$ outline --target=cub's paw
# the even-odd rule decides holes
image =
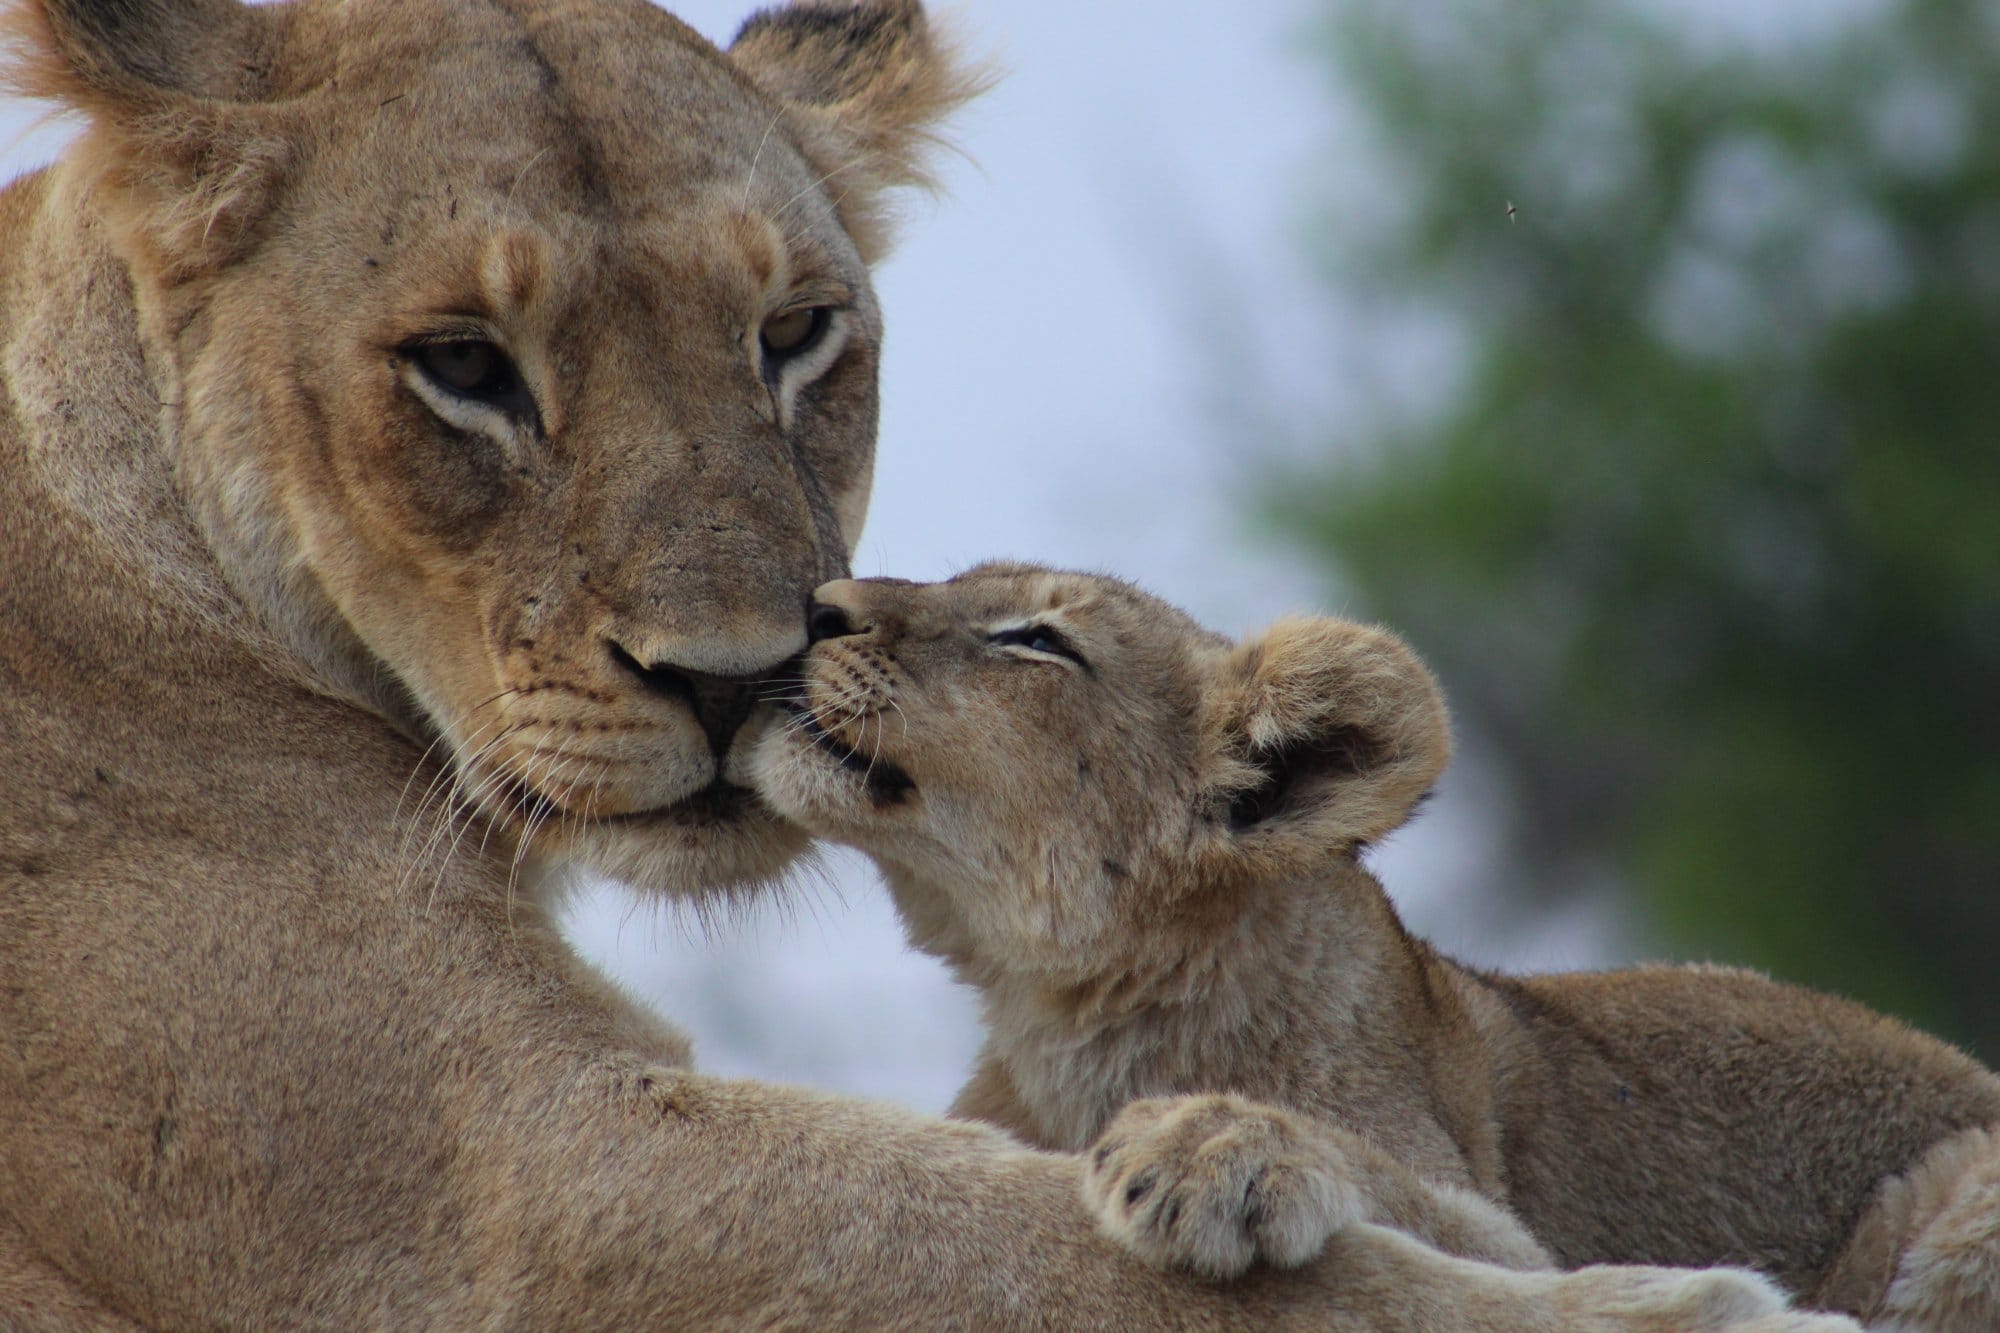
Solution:
[[[1082,1186],[1084,1201],[1108,1234],[1151,1263],[1217,1278],[1234,1277],[1259,1260],[1278,1266],[1297,1266],[1316,1256],[1332,1233],[1362,1219],[1366,1205],[1338,1148],[1305,1117],[1227,1094],[1135,1101],[1120,1111],[1089,1152]]]

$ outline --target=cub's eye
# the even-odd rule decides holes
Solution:
[[[768,360],[777,361],[799,356],[812,349],[824,336],[832,318],[832,306],[799,307],[774,316],[765,322],[760,333],[762,348]]]
[[[1067,639],[1050,627],[1039,625],[1028,625],[993,632],[988,637],[988,642],[996,646],[1022,647],[1034,652],[1065,658],[1087,669],[1089,665],[1083,656]]]

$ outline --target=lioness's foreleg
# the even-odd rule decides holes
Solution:
[[[1226,1288],[1139,1263],[1091,1226],[1078,1197],[1079,1158],[1028,1149],[987,1126],[933,1120],[883,1105],[633,1063],[599,1064],[557,1079],[535,1077],[536,1093],[498,1118],[474,1191],[486,1264],[512,1268],[510,1320],[525,1327],[1022,1328],[1380,1328],[1375,1293],[1404,1279],[1426,1283],[1423,1262],[1384,1265],[1360,1253],[1301,1270],[1255,1273]],[[1463,1294],[1457,1281],[1424,1285],[1446,1309]],[[1548,1302],[1535,1293],[1508,1301],[1508,1314],[1531,1313]],[[1454,1322],[1439,1328],[1532,1328],[1535,1320],[1515,1324]],[[545,1090],[566,1088],[553,1104]]]
[[[1360,1223],[1344,1230],[1315,1261],[1287,1271],[1257,1270],[1229,1284],[1198,1283],[1130,1259],[1112,1239],[1092,1233],[1079,1196],[1080,1159],[1023,1148],[1000,1133],[795,1089],[723,1080],[637,1062],[572,1078],[560,1105],[509,1118],[540,1129],[519,1139],[511,1160],[496,1160],[477,1209],[489,1230],[483,1249],[513,1255],[521,1265],[510,1315],[526,1326],[983,1328],[1288,1327],[1428,1333],[1714,1330],[1782,1311],[1783,1298],[1759,1276],[1727,1270],[1600,1269],[1522,1272],[1449,1256],[1397,1231]]]

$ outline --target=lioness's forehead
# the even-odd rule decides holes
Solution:
[[[774,174],[792,166],[768,140],[777,110],[728,59],[682,22],[643,0],[623,5],[447,0],[414,8],[404,0],[310,0],[287,45],[297,78],[316,84],[341,107],[336,133],[363,135],[390,153],[401,139],[427,162],[459,162],[487,177],[461,184],[509,186],[530,170],[586,208],[616,214],[674,207],[679,201],[666,195],[696,192],[719,178],[742,179],[751,161],[766,157]]]

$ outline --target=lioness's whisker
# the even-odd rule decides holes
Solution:
[[[748,212],[752,189],[761,158],[772,135],[783,116],[783,108],[773,114],[753,154],[745,180],[744,189],[738,212]]]
[[[463,745],[454,745],[439,773],[432,778],[412,816],[409,832],[399,847],[397,858],[401,859],[407,855],[409,844],[431,803],[438,793],[457,781],[460,770],[469,762],[476,762],[480,755],[469,761],[459,758],[459,754],[497,725],[504,726],[505,720],[503,715],[489,720],[473,730],[466,738]],[[448,734],[441,734],[439,740],[449,740]]]
[[[444,853],[432,892],[433,903],[444,874],[471,824],[471,817],[497,791],[511,784],[525,789],[535,807],[546,805],[550,799],[540,791],[545,784],[533,774],[533,765],[540,752],[541,742],[537,741],[518,775],[509,773],[504,767],[497,765],[485,775],[470,793],[460,792],[467,807],[468,818],[464,820]],[[482,856],[495,828],[502,822],[498,816],[487,817],[478,850]],[[522,728],[514,728],[495,740],[495,744],[518,733]],[[511,883],[509,895],[511,914]]]
[[[431,910],[442,881],[470,819],[470,813],[476,806],[476,792],[469,794],[465,791],[463,775],[455,772],[450,786],[440,803],[439,820],[426,842],[419,858],[410,868],[411,877],[425,863],[435,863],[436,871],[431,892],[426,899],[426,914]],[[491,780],[490,776],[480,778],[480,786]],[[444,844],[442,852],[438,851],[440,843]]]
[[[535,763],[539,756],[539,744],[523,766],[523,781],[543,795],[525,813],[521,836],[518,840],[515,855],[510,861],[509,871],[503,892],[503,908],[511,933],[513,930],[513,904],[515,887],[527,847],[540,823],[545,822],[554,806],[553,800],[547,793],[546,775],[538,777],[534,772]]]
[[[504,734],[504,719],[494,718],[474,729],[468,736],[462,746],[455,746],[452,754],[427,786],[412,816],[410,826],[412,837],[435,801],[446,799],[445,795],[458,783],[465,767],[478,761],[492,744],[497,744]],[[462,752],[496,727],[503,728],[490,742],[483,743],[470,760],[462,757]]]
[[[488,773],[468,792],[464,782],[467,772],[477,772],[479,764],[519,729],[502,725],[499,731],[486,741],[468,758],[455,762],[448,771],[449,782],[440,787],[435,783],[417,812],[413,824],[422,819],[434,797],[438,803],[438,822],[415,857],[406,868],[405,877],[398,889],[399,895],[411,886],[422,865],[431,862],[441,841],[452,831],[461,811],[468,814],[477,810],[496,774]],[[438,862],[438,879],[440,883],[463,832],[462,826]],[[474,731],[473,737],[480,736],[505,719],[497,719]],[[432,901],[427,901],[427,912],[434,901],[436,889],[434,885]]]
[[[566,769],[580,763],[576,756],[556,761],[548,773],[539,778],[532,778],[536,787],[545,793],[528,814],[515,854],[511,861],[504,893],[504,908],[510,931],[513,931],[513,902],[520,871],[534,837],[552,816],[559,816],[558,830],[565,830],[570,813],[568,807],[575,790],[575,782],[570,780],[559,798],[552,793],[553,784],[562,777]]]
[[[424,764],[438,747],[449,740],[447,729],[440,729],[425,748],[412,768],[411,773],[399,793],[398,801],[392,818],[399,819],[411,784],[422,770]],[[482,710],[523,691],[518,687],[511,687],[499,691],[469,708],[464,715],[463,721],[469,721]]]

